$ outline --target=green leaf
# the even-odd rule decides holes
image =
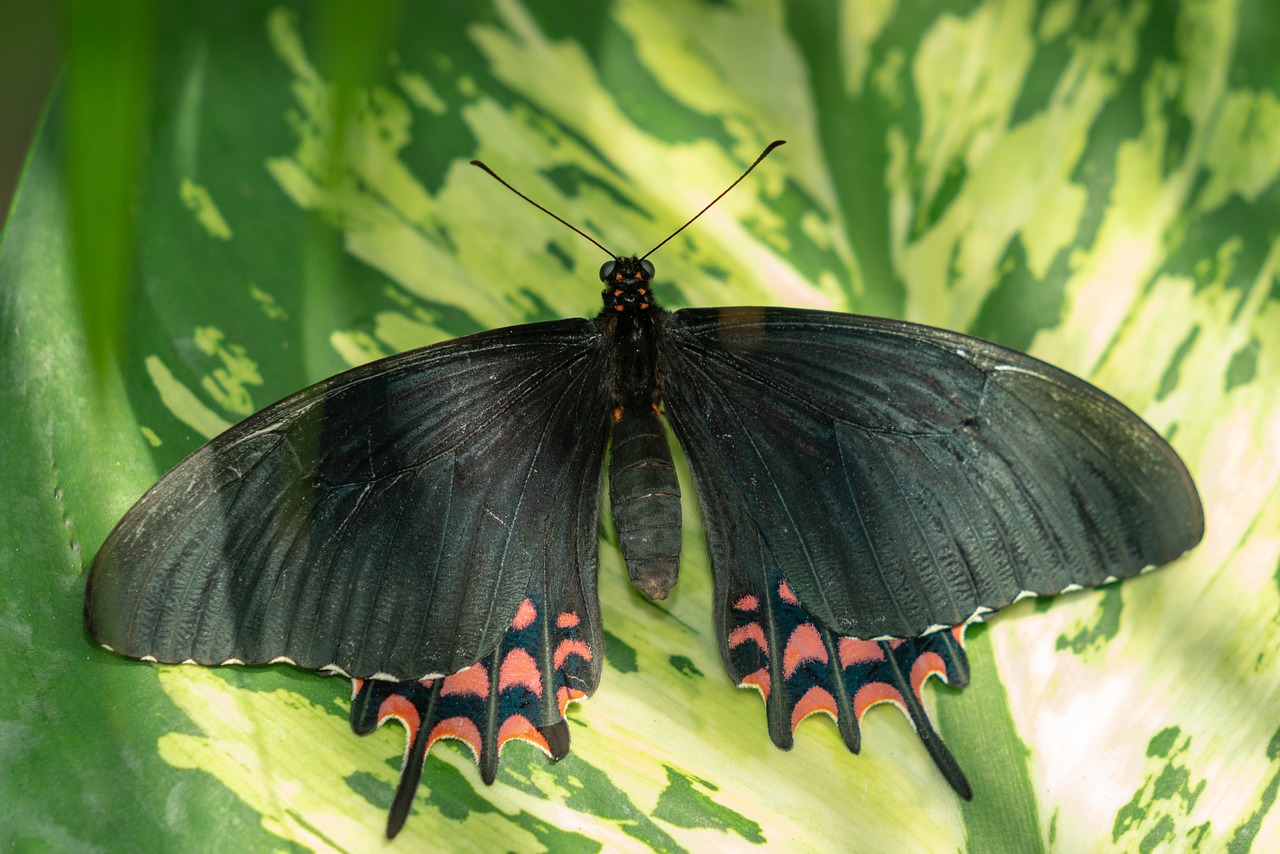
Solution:
[[[1280,239],[1280,66],[1271,43],[1276,13],[1263,2],[1182,4],[1050,2],[674,4],[634,0],[585,9],[503,0],[487,5],[398,6],[163,4],[133,21],[126,82],[143,102],[93,114],[68,79],[35,143],[0,248],[0,585],[0,647],[8,651],[0,724],[0,849],[177,848],[364,850],[380,841],[402,750],[401,732],[349,733],[347,684],[284,667],[218,670],[138,664],[92,647],[80,625],[85,568],[115,521],[159,475],[213,434],[285,394],[370,358],[493,326],[597,311],[600,252],[466,164],[478,156],[535,199],[623,253],[652,246],[728,184],[771,138],[789,143],[656,258],[664,305],[782,304],[881,313],[982,334],[1080,373],[1125,401],[1170,437],[1197,476],[1209,517],[1205,543],[1170,568],[1107,589],[1017,605],[972,638],[973,687],[925,691],[943,733],[975,784],[972,804],[954,797],[901,716],[877,711],[864,720],[864,752],[851,757],[828,721],[803,725],[789,754],[770,745],[759,700],[724,678],[711,620],[711,590],[696,508],[687,506],[686,566],[672,599],[652,608],[629,588],[614,542],[602,539],[601,597],[609,639],[601,690],[569,715],[575,752],[555,765],[521,743],[505,751],[497,785],[485,788],[461,747],[436,746],[400,846],[516,850],[753,848],[911,850],[1280,849],[1280,828],[1271,813],[1280,776],[1275,710],[1280,703]],[[121,313],[81,297],[112,276],[123,277]],[[86,272],[87,247],[106,245],[111,273]],[[98,124],[111,144],[95,162],[83,135]]]

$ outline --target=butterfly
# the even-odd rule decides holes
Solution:
[[[965,776],[929,722],[920,697],[930,674],[961,688],[968,680],[963,628],[1020,599],[1103,584],[1171,561],[1201,540],[1204,510],[1187,469],[1167,441],[1125,406],[1088,383],[1033,358],[974,337],[897,320],[775,307],[662,309],[654,295],[651,253],[611,257],[600,267],[603,307],[595,317],[511,326],[436,344],[353,368],[271,405],[200,447],[155,484],[122,519],[96,554],[85,591],[84,622],[91,639],[120,654],[152,661],[209,665],[285,663],[353,678],[352,728],[362,735],[393,719],[408,729],[408,745],[386,832],[393,837],[406,820],[431,743],[446,736],[470,744],[485,782],[493,782],[502,744],[523,739],[559,759],[570,749],[565,707],[596,691],[604,646],[596,586],[598,534],[606,452],[612,514],[631,583],[651,599],[664,599],[677,580],[681,542],[681,489],[664,425],[669,424],[687,459],[710,550],[719,650],[730,678],[764,697],[771,739],[785,749],[804,716],[826,711],[853,752],[860,748],[859,720],[868,707],[887,700],[906,711],[937,766],[961,797],[973,796]],[[498,180],[602,249],[607,248]],[[726,193],[778,145],[771,144]]]

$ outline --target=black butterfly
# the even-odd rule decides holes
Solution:
[[[469,742],[489,783],[504,741],[524,738],[558,759],[569,751],[564,706],[596,690],[603,647],[596,583],[600,497],[605,449],[612,442],[609,497],[631,583],[660,600],[676,581],[681,538],[680,491],[663,423],[664,413],[688,459],[711,554],[721,652],[730,677],[763,693],[774,743],[788,748],[798,721],[818,710],[834,716],[851,751],[859,748],[858,720],[869,705],[889,699],[905,708],[946,779],[967,799],[970,785],[930,724],[918,697],[924,678],[936,674],[961,687],[968,681],[962,627],[1020,598],[1106,583],[1170,561],[1202,538],[1203,511],[1189,473],[1169,445],[1131,411],[1095,387],[1030,357],[966,335],[894,320],[784,308],[661,309],[650,290],[655,268],[645,257],[614,257],[601,267],[604,307],[596,317],[513,326],[437,344],[352,369],[280,401],[215,438],[176,466],[128,512],[98,552],[88,582],[83,619],[92,639],[124,655],[164,662],[268,664],[282,661],[355,679],[352,727],[364,734],[392,717],[405,722],[411,740],[387,830],[393,836],[408,814],[426,753],[440,736]]]

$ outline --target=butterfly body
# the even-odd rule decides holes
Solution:
[[[611,435],[610,497],[616,528],[631,583],[651,600],[665,599],[677,580],[681,542],[681,512],[679,483],[659,411],[665,369],[660,357],[659,339],[670,315],[658,305],[652,294],[653,265],[631,256],[607,262],[601,267],[604,306],[596,320],[610,346],[613,369],[609,387],[614,419]]]

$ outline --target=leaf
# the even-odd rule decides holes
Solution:
[[[56,98],[31,155],[0,249],[0,584],[0,644],[10,653],[0,711],[0,847],[273,847],[363,850],[380,837],[402,747],[399,731],[357,740],[345,725],[346,683],[281,667],[250,670],[149,667],[93,648],[79,627],[84,568],[118,516],[164,471],[222,427],[304,385],[372,357],[496,325],[595,312],[599,252],[465,164],[478,156],[533,197],[621,252],[650,247],[717,193],[774,137],[790,143],[654,260],[665,306],[779,304],[882,313],[973,332],[1035,354],[1101,384],[1169,435],[1197,476],[1210,520],[1205,543],[1174,566],[1112,588],[1016,606],[972,639],[973,687],[925,692],[977,795],[970,805],[952,796],[900,715],[870,714],[861,756],[850,756],[828,723],[803,726],[789,755],[770,745],[759,700],[723,678],[711,624],[710,589],[695,507],[686,507],[686,566],[672,600],[650,608],[631,592],[612,539],[602,541],[601,595],[609,643],[601,691],[570,714],[575,753],[556,765],[521,744],[506,751],[497,786],[485,788],[462,750],[437,747],[400,844],[526,850],[740,847],[919,849],[1280,848],[1274,820],[1280,618],[1280,320],[1275,67],[1263,5],[999,4],[687,4],[626,1],[588,12],[503,0],[488,7],[409,8],[362,31],[356,58],[335,56],[345,19],[288,7],[160,5],[142,162],[133,195],[131,286],[118,373],[96,381],[85,332],[104,318],[80,318],[67,213],[66,102]]]

